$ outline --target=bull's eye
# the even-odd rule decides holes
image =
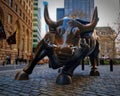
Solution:
[[[74,33],[79,31],[80,30],[76,27],[72,29],[73,34]]]
[[[77,28],[79,27],[76,27],[72,29],[72,35],[73,33],[75,37],[80,37],[79,31],[81,31]]]
[[[62,35],[65,31],[63,27],[61,26],[57,28],[57,31],[59,35]]]

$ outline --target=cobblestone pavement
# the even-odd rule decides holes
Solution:
[[[100,73],[100,76],[94,76],[96,77],[90,76],[89,77],[90,67],[89,65],[85,66],[85,70],[83,71],[81,70],[81,66],[78,66],[75,71],[74,73],[73,80],[72,84],[68,85],[57,85],[55,82],[58,74],[57,70],[50,69],[47,64],[44,65],[36,66],[33,72],[30,76],[30,80],[26,80],[20,81],[14,80],[14,77],[18,69],[14,70],[10,70],[0,71],[0,96],[120,96],[120,65],[115,65],[114,68],[113,72],[110,72],[109,66],[106,65],[102,66],[98,66],[98,69]]]
[[[19,69],[24,67],[26,65],[24,64],[17,64],[19,65],[12,64],[8,64],[10,65],[6,65],[4,66],[0,65],[0,71],[9,70]]]

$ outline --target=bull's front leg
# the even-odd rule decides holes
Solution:
[[[72,83],[72,76],[75,69],[80,63],[80,61],[84,59],[87,54],[89,50],[89,46],[88,45],[84,43],[82,46],[82,48],[76,51],[74,57],[70,59],[73,61],[71,61],[63,67],[62,71],[61,72],[58,76],[56,82],[57,84],[64,85]]]
[[[41,41],[40,42],[37,47],[35,54],[32,61],[26,66],[25,67],[25,68],[17,73],[15,77],[15,80],[28,80],[29,78],[29,74],[31,74],[34,68],[38,61],[42,59],[42,58],[46,56],[47,53],[45,48],[45,44],[43,40]]]
[[[60,85],[67,85],[67,84],[71,84],[72,83],[72,75],[73,75],[73,71],[74,71],[74,69],[79,65],[80,61],[78,59],[77,62],[76,61],[74,61],[64,66],[63,69],[61,69],[60,74],[58,76],[56,80],[56,83]],[[75,63],[76,62],[76,63]]]

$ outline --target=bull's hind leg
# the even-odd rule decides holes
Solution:
[[[98,58],[90,57],[90,59],[92,67],[90,72],[90,76],[99,76],[100,75],[99,71],[98,71],[96,66],[97,62],[96,59]]]
[[[38,61],[42,59],[44,56],[45,58],[46,52],[44,44],[44,41],[42,40],[38,45],[37,49],[36,50],[35,55],[32,61],[26,66],[25,67],[25,68],[17,73],[15,77],[15,80],[28,80],[29,78],[29,74],[31,74],[34,68]]]
[[[98,58],[99,50],[99,46],[98,41],[96,47],[94,51],[90,56],[90,60],[92,67],[90,72],[90,76],[99,76],[100,75],[99,71],[98,71],[96,66],[98,65]]]

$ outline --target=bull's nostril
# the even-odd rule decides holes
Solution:
[[[70,48],[74,46],[72,45],[68,45],[69,48],[70,46]]]
[[[72,54],[74,54],[75,50],[73,48],[72,50]]]

